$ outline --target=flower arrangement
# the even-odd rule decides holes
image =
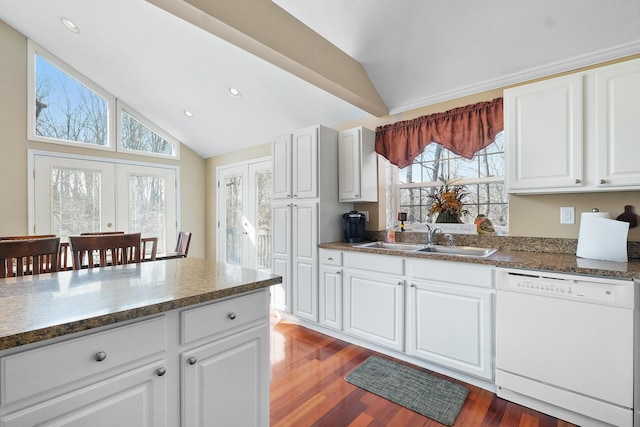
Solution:
[[[438,215],[436,222],[460,222],[461,215],[468,213],[468,209],[464,209],[463,199],[469,194],[463,185],[452,185],[453,181],[444,181],[444,184],[436,190],[435,194],[429,196],[433,201],[428,211],[430,215]]]

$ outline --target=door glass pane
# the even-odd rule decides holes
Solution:
[[[225,187],[226,233],[226,240],[227,244],[226,251],[226,262],[237,265],[242,265],[243,243],[243,213],[242,190],[242,176],[230,176],[225,179]]]
[[[256,214],[257,218],[257,242],[256,246],[257,254],[257,268],[271,270],[271,181],[272,175],[270,170],[261,170],[256,173],[256,204],[257,210]]]
[[[51,234],[58,234],[64,242],[70,235],[77,235],[83,232],[94,232],[101,231],[101,175],[100,171],[57,167],[51,167],[52,196],[51,201]]]
[[[166,240],[165,230],[166,212],[166,179],[162,176],[155,176],[130,174],[129,179],[129,232],[141,232],[143,237],[158,237],[158,248],[165,248]]]

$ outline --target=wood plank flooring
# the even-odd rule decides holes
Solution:
[[[271,347],[272,380],[271,389],[271,427],[379,427],[383,426],[398,427],[435,427],[443,425],[345,382],[343,377],[375,352],[316,332],[283,320],[272,322]],[[455,423],[456,427],[494,426],[511,427],[573,427],[571,424],[507,401],[486,390],[462,383],[471,391]]]

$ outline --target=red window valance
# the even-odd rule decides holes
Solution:
[[[437,113],[378,127],[376,129],[376,152],[387,158],[390,162],[402,168],[411,164],[427,145],[433,142],[439,143],[445,148],[465,158],[470,159],[479,151],[493,142],[497,134],[503,130],[503,98],[497,98],[491,101],[484,102],[457,108],[441,113]]]

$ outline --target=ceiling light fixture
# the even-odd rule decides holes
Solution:
[[[229,87],[228,90],[230,96],[235,97],[240,97],[241,94],[240,91],[233,87]]]
[[[75,33],[79,33],[80,32],[79,28],[75,23],[68,19],[64,17],[61,17],[61,21],[66,28],[70,31]]]
[[[193,117],[193,113],[192,112],[188,110],[184,110],[183,112],[185,116],[189,117],[189,118]]]

